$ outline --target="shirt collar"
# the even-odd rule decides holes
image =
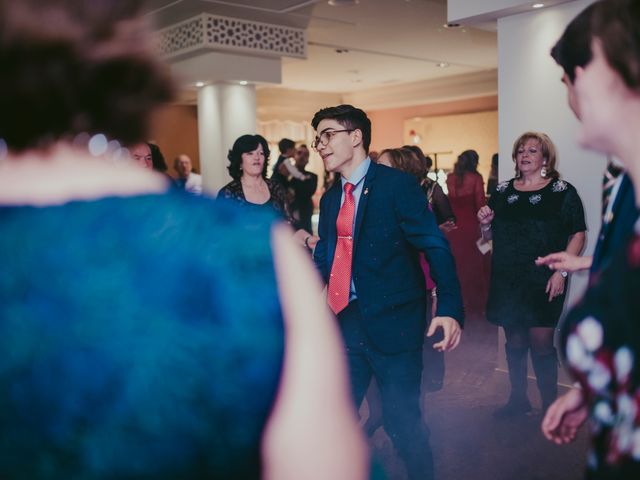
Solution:
[[[359,184],[364,178],[370,166],[371,162],[370,158],[368,156],[354,171],[349,179],[347,179],[343,176],[341,177],[342,187],[344,188],[345,183],[352,183],[354,186]]]

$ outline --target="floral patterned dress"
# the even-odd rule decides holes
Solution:
[[[545,187],[534,191],[516,191],[513,179],[498,184],[488,203],[496,215],[492,223],[493,249],[489,298],[487,306],[487,319],[497,325],[513,327],[555,327],[562,311],[565,294],[559,295],[549,302],[545,287],[553,272],[544,266],[535,266],[535,258],[554,252],[565,250],[570,236],[586,229],[582,203],[575,188],[566,181],[558,179],[550,181]]]
[[[587,479],[640,479],[640,220],[635,224],[635,231],[624,249],[620,250],[610,265],[603,273],[594,275],[587,293],[581,302],[571,311],[562,327],[562,339],[568,366],[583,388],[589,406],[592,425],[592,443],[589,457]]]

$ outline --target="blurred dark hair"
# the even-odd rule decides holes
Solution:
[[[404,145],[402,148],[411,150],[417,157],[421,162],[425,163],[426,170],[425,175],[428,173],[432,166],[433,162],[431,158],[425,155],[420,147],[416,145]]]
[[[168,168],[164,157],[158,145],[148,142],[147,143],[151,151],[152,159],[152,164],[153,170],[164,173]]]
[[[426,163],[419,158],[412,149],[405,148],[385,149],[379,154],[379,159],[385,154],[389,156],[392,167],[396,168],[402,171],[410,174],[416,177],[419,183],[423,180],[427,174]]]
[[[640,3],[636,0],[608,0],[595,3],[592,21],[592,36],[596,37],[601,40],[603,51],[608,63],[621,77],[629,89],[640,92]]]
[[[288,150],[295,147],[295,143],[292,139],[284,138],[279,141],[278,146],[280,153],[283,154]]]
[[[474,150],[466,150],[461,153],[458,157],[453,169],[455,175],[459,183],[463,181],[464,174],[467,172],[474,173],[478,173],[477,168],[479,160],[479,154]]]
[[[348,104],[344,104],[337,106],[324,108],[318,111],[314,116],[311,123],[316,132],[318,125],[322,120],[329,119],[334,120],[347,129],[357,129],[361,131],[363,140],[363,146],[366,153],[368,154],[371,140],[371,122],[364,111]]]
[[[242,154],[251,152],[257,149],[259,145],[262,145],[264,153],[265,160],[262,173],[262,177],[266,179],[268,162],[270,154],[268,143],[265,138],[258,134],[252,135],[248,134],[241,136],[235,141],[231,150],[229,150],[227,157],[230,163],[228,167],[229,173],[233,179],[238,180],[242,177]]]
[[[596,4],[594,3],[587,7],[581,12],[568,24],[561,37],[552,48],[550,53],[557,64],[561,66],[572,83],[575,81],[575,67],[584,67],[590,62],[592,57],[591,50],[591,25],[593,12]]]
[[[78,133],[101,133],[126,145],[141,141],[147,136],[149,115],[153,109],[172,98],[173,88],[168,71],[156,60],[149,45],[150,37],[144,20],[140,15],[142,2],[137,0],[101,0],[85,1],[63,0],[0,0],[0,92],[0,137],[5,140],[10,150],[21,151],[32,148],[46,148],[58,140],[70,140]]]

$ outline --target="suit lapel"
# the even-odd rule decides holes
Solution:
[[[368,203],[369,195],[369,191],[374,181],[377,167],[372,161],[365,177],[356,215],[356,219],[354,231],[354,257],[355,255],[355,251],[357,247],[360,230]]]

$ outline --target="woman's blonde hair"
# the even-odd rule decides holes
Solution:
[[[522,134],[513,144],[512,157],[515,164],[515,171],[516,177],[520,176],[516,160],[518,150],[523,147],[527,140],[532,139],[539,143],[543,158],[545,159],[546,177],[549,178],[558,178],[560,175],[556,168],[556,163],[557,159],[555,146],[549,137],[549,136],[543,133],[530,131]]]

